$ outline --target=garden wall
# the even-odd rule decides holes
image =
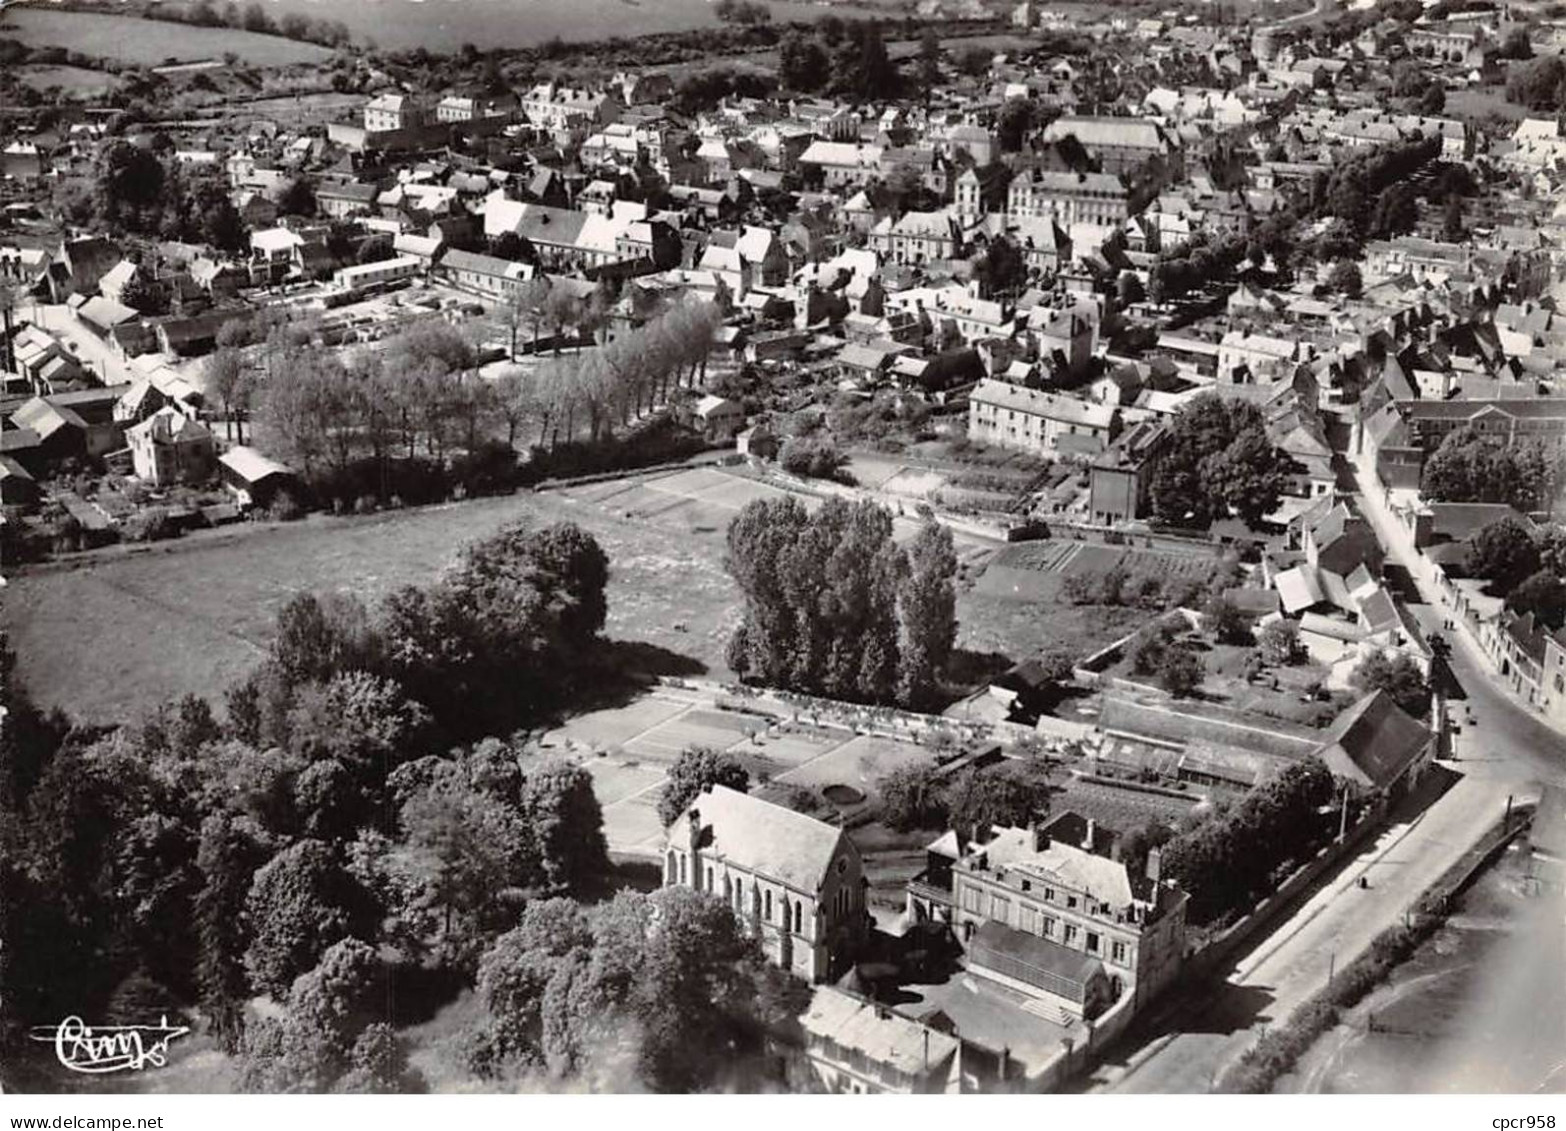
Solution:
[[[1317,882],[1324,875],[1359,849],[1372,832],[1380,828],[1385,805],[1378,805],[1368,809],[1345,837],[1322,848],[1312,860],[1298,869],[1276,891],[1259,902],[1249,914],[1210,940],[1204,947],[1188,956],[1180,977],[1186,978],[1211,976],[1278,916],[1290,902]]]

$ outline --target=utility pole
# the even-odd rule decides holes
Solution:
[[[1329,953],[1329,966],[1327,982],[1328,987],[1330,988],[1335,974],[1335,949]]]

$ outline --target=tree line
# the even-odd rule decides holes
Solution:
[[[318,324],[272,317],[226,325],[204,366],[209,388],[243,441],[245,423],[253,417],[264,427],[273,453],[299,471],[319,501],[341,507],[437,501],[453,490],[483,493],[518,481],[517,449],[530,446],[529,472],[629,456],[613,433],[671,401],[677,389],[701,380],[719,314],[709,303],[673,304],[643,324],[609,337],[607,305],[596,295],[579,300],[566,289],[543,282],[519,290],[499,308],[492,326],[457,327],[433,315],[413,323],[387,342],[348,353],[317,349]],[[513,366],[490,378],[478,373],[481,334],[497,326],[513,344],[526,332],[535,344],[548,331],[557,349],[568,328],[602,344],[551,356],[528,369]],[[657,444],[679,444],[679,436],[664,436]]]
[[[1142,839],[1152,846],[1161,845],[1161,876],[1175,880],[1189,895],[1188,915],[1192,924],[1206,924],[1245,913],[1256,900],[1274,891],[1289,869],[1306,861],[1338,828],[1338,813],[1327,808],[1338,798],[1339,787],[1323,762],[1314,756],[1291,765],[1246,793],[1238,803],[1214,816],[1196,818],[1194,824],[1177,832],[1161,825],[1145,832]]]
[[[251,0],[242,7],[232,0],[220,6],[212,0],[197,0],[189,5],[148,4],[135,11],[144,18],[182,23],[203,27],[226,27],[258,34],[272,35],[334,48],[347,46],[352,40],[345,22],[323,18],[313,18],[300,13],[285,12],[275,20],[259,0]]]
[[[954,579],[958,563],[949,529],[927,522],[904,548],[894,542],[892,514],[874,503],[831,499],[812,515],[796,498],[750,502],[732,521],[727,534],[728,568],[744,598],[743,619],[727,646],[728,664],[743,679],[782,689],[856,702],[924,707],[937,700],[956,634]]]

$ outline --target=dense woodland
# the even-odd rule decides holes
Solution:
[[[525,728],[602,689],[613,648],[601,641],[607,562],[592,538],[568,524],[540,530],[509,528],[475,545],[434,585],[398,590],[372,609],[352,597],[299,595],[282,610],[267,661],[229,692],[222,714],[191,696],[117,729],[83,728],[33,707],[15,678],[13,655],[0,652],[7,721],[0,750],[0,1035],[13,1050],[27,1027],[74,1014],[136,1021],[193,1005],[239,1062],[243,1086],[271,1090],[398,1090],[418,1087],[393,1028],[477,978],[487,1005],[464,1057],[485,1074],[563,1079],[585,1069],[600,1031],[620,1033],[620,1086],[698,1087],[738,1068],[735,1051],[754,1036],[765,972],[752,942],[738,937],[725,908],[697,893],[624,894],[595,911],[572,910],[592,944],[550,938],[570,982],[559,1008],[496,986],[494,946],[529,949],[550,896],[598,898],[609,879],[599,808],[585,770],[540,754]],[[258,993],[287,1005],[279,1020],[263,1020],[246,1005]],[[548,1036],[537,1036],[527,1018],[543,1009]],[[528,967],[547,982],[548,955]]]

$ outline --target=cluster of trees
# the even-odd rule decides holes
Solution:
[[[430,318],[405,330],[381,350],[347,355],[314,348],[308,325],[274,325],[251,366],[223,347],[207,359],[208,374],[220,377],[216,392],[231,415],[237,407],[243,420],[253,402],[276,455],[296,469],[322,502],[347,505],[363,498],[419,503],[444,497],[448,456],[463,452],[465,458],[515,467],[513,454],[487,450],[491,437],[515,407],[505,397],[516,392],[507,382],[487,382],[477,374],[475,346],[465,333],[444,322]]]
[[[703,746],[692,746],[681,752],[670,769],[659,799],[657,810],[661,824],[666,828],[675,822],[698,795],[711,786],[718,785],[746,793],[750,783],[749,774],[734,756]]]
[[[274,35],[334,48],[348,45],[351,40],[350,32],[343,22],[323,18],[317,19],[295,12],[285,13],[275,20],[259,0],[253,0],[241,7],[231,0],[220,7],[211,0],[198,0],[189,6],[156,4],[147,5],[141,14],[147,18],[160,19],[206,27],[227,27],[259,34]]]
[[[87,226],[100,226],[114,233],[123,232],[208,244],[222,252],[235,253],[248,246],[248,229],[230,198],[225,182],[214,176],[190,178],[171,156],[172,143],[161,144],[146,149],[125,141],[112,142],[102,151],[90,194],[74,198],[70,210],[72,222]]]
[[[1520,614],[1533,613],[1538,621],[1550,629],[1557,629],[1566,623],[1566,536],[1555,526],[1535,527],[1509,516],[1479,530],[1470,545],[1467,564],[1469,573],[1490,580],[1492,592],[1505,598],[1507,606]]]
[[[773,86],[765,75],[729,67],[722,67],[685,75],[677,84],[668,106],[677,112],[689,116],[713,109],[727,97],[765,97],[773,93]]]
[[[1320,759],[1313,757],[1293,764],[1248,792],[1238,804],[1169,836],[1169,829],[1153,830],[1148,840],[1155,845],[1163,840],[1161,852],[1162,876],[1176,881],[1190,896],[1188,915],[1193,924],[1209,923],[1232,914],[1243,914],[1255,900],[1275,889],[1287,870],[1305,860],[1337,829],[1337,815],[1322,812],[1338,795],[1334,778]]]
[[[1532,110],[1554,111],[1566,104],[1566,60],[1556,54],[1549,54],[1517,63],[1508,68],[1505,88],[1507,100]]]
[[[585,423],[588,445],[607,445],[613,426],[669,400],[675,386],[696,381],[705,364],[717,313],[708,303],[677,304],[641,327],[615,336],[601,346],[554,358],[528,371],[515,367],[493,378],[480,377],[474,333],[434,318],[416,322],[380,348],[347,355],[313,348],[313,328],[306,322],[226,326],[205,366],[209,384],[229,419],[242,425],[253,410],[265,426],[276,454],[296,468],[321,501],[344,507],[380,502],[420,503],[442,499],[456,486],[465,492],[485,492],[513,484],[520,474],[514,453],[524,433],[536,428],[536,445],[574,442]],[[546,329],[559,341],[567,326],[587,334],[607,324],[601,303],[578,301],[561,288],[528,288],[501,308],[500,320],[514,337],[526,328],[535,340]]]
[[[1237,268],[1249,255],[1248,242],[1238,239],[1222,239],[1214,243],[1203,233],[1196,233],[1189,242],[1159,254],[1149,273],[1148,297],[1154,302],[1161,303],[1180,297],[1199,287],[1230,279]]]
[[[900,766],[881,778],[876,786],[881,796],[881,817],[890,827],[899,831],[953,828],[968,840],[981,839],[993,826],[1024,827],[1048,815],[1050,791],[1046,772],[1035,765],[1012,762],[997,766],[966,770],[946,777],[933,762],[923,762]]]
[[[1445,87],[1439,78],[1429,73],[1428,68],[1409,59],[1394,66],[1392,78],[1392,92],[1395,97],[1412,99],[1413,104],[1410,108],[1413,112],[1426,116],[1438,116],[1445,110]]]
[[[855,97],[884,99],[895,97],[902,87],[903,79],[897,65],[888,55],[881,26],[877,21],[842,21],[832,17],[818,22],[811,32],[796,30],[784,38],[779,47],[779,82],[787,89],[807,93],[818,91]]]
[[[771,10],[764,4],[746,0],[716,0],[712,12],[721,22],[745,25],[756,25],[770,23],[772,18]]]
[[[847,461],[830,436],[805,435],[789,437],[779,450],[779,463],[783,470],[795,475],[812,478],[833,479],[838,477]]]
[[[764,959],[758,939],[747,931],[721,897],[676,886],[647,894],[625,891],[590,910],[567,898],[530,903],[517,926],[497,939],[480,961],[476,993],[484,1012],[465,1035],[464,1052],[468,1069],[480,1077],[520,1085],[550,1078],[573,1078],[595,1091],[651,1090],[683,1093],[711,1089],[753,1091],[768,1074],[763,1062],[766,1033],[788,1025],[806,1006],[809,990]]]
[[[716,305],[692,300],[672,306],[640,326],[614,335],[595,349],[566,356],[540,367],[532,384],[525,388],[521,409],[540,426],[540,436],[558,440],[563,425],[565,439],[575,438],[577,421],[586,423],[588,442],[595,443],[608,437],[616,420],[622,425],[656,406],[668,402],[677,387],[697,384],[704,377],[713,334],[722,316]],[[564,318],[572,318],[579,333],[600,331],[608,321],[600,303],[589,300],[561,312],[559,304],[545,295],[536,306],[523,290],[520,306],[508,303],[501,316],[513,325],[518,318],[536,337],[538,324],[559,326]]]
[[[1366,657],[1351,674],[1350,682],[1363,693],[1385,690],[1401,709],[1416,717],[1422,716],[1428,707],[1430,688],[1424,676],[1415,662],[1402,652],[1378,651]]]
[[[1164,689],[1177,698],[1187,697],[1198,689],[1205,675],[1205,667],[1200,656],[1191,646],[1180,639],[1181,623],[1172,618],[1162,618],[1137,634],[1130,647],[1130,659],[1133,673],[1142,676],[1155,676]]]
[[[508,734],[593,689],[604,649],[599,638],[606,616],[607,557],[594,539],[572,523],[561,523],[534,531],[517,523],[465,548],[455,566],[430,587],[399,587],[371,608],[352,595],[295,598],[280,615],[271,658],[228,691],[227,709],[232,725],[245,741],[286,746],[297,709],[316,703],[305,691],[347,673],[367,673],[417,702],[442,733],[463,741],[488,734]]]
[[[1440,154],[1440,138],[1432,137],[1397,145],[1391,145],[1352,155],[1335,166],[1327,177],[1322,198],[1323,213],[1340,219],[1360,237],[1386,235],[1408,230],[1417,218],[1413,192],[1406,183],[1409,177]]]
[[[1276,508],[1287,482],[1289,458],[1269,440],[1260,411],[1248,403],[1224,400],[1213,394],[1191,400],[1170,422],[1166,451],[1151,485],[1153,513],[1163,523],[1202,529],[1232,512],[1253,529]]]
[[[1499,438],[1484,436],[1468,426],[1448,433],[1423,468],[1421,491],[1426,497],[1443,502],[1506,503],[1525,513],[1549,508],[1555,496],[1560,469],[1558,456],[1542,443],[1508,444]]]
[[[858,702],[927,706],[936,699],[956,634],[954,579],[958,565],[949,529],[927,523],[905,548],[894,543],[892,514],[874,503],[831,499],[812,516],[796,498],[752,501],[733,519],[727,534],[728,568],[744,596],[744,616],[727,649],[728,664],[741,678],[774,687]]]
[[[137,1021],[196,1005],[231,1050],[241,1051],[249,1086],[283,1090],[409,1086],[404,1058],[384,1014],[368,1008],[399,969],[471,978],[481,954],[532,898],[593,889],[608,871],[601,816],[586,770],[537,753],[525,735],[501,739],[571,696],[603,622],[606,563],[593,541],[570,526],[531,532],[511,528],[469,549],[449,578],[428,590],[403,589],[372,612],[352,598],[296,597],[280,612],[275,640],[262,667],[229,691],[222,721],[204,700],[189,696],[119,729],[79,727],[35,709],[14,681],[14,659],[0,641],[0,689],[9,710],[0,765],[0,1035],[76,1013]],[[259,993],[286,1005],[282,1020],[251,1024],[246,1002]]]

